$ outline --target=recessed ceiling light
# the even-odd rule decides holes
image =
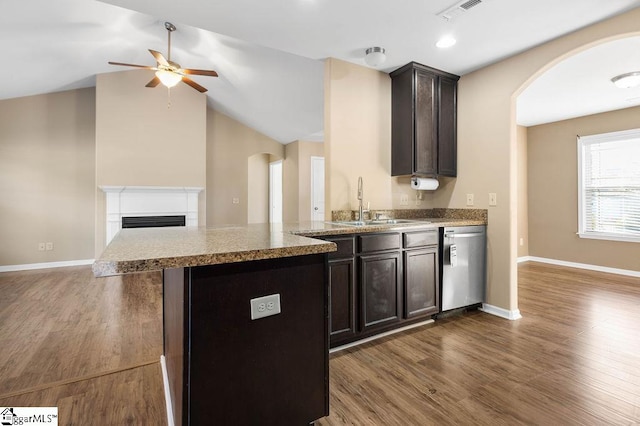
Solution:
[[[436,43],[436,47],[444,49],[447,48],[451,47],[456,44],[456,39],[451,36],[444,36]]]
[[[612,78],[611,81],[619,88],[631,88],[640,85],[640,71],[635,71],[637,72],[632,72],[619,75]]]

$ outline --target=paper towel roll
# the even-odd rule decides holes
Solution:
[[[438,180],[434,178],[426,178],[412,177],[411,181],[411,185],[412,189],[419,190],[435,190],[438,188],[439,184]]]

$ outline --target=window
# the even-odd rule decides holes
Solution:
[[[587,136],[578,138],[579,229],[578,233],[581,238],[590,238],[640,242],[640,129]]]

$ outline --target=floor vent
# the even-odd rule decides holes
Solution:
[[[482,3],[488,0],[465,0],[454,4],[454,5],[439,13],[436,15],[448,21],[461,14]]]

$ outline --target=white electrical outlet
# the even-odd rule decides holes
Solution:
[[[524,240],[525,239],[521,238],[519,240],[519,245],[522,246],[524,245]]]
[[[39,244],[38,242],[38,251],[45,251],[46,247],[45,243],[44,242],[40,242]]]
[[[52,251],[54,249],[53,242],[47,242],[46,245],[46,251]]]
[[[495,193],[489,193],[489,206],[497,206],[497,194]]]
[[[474,194],[467,194],[466,197],[466,205],[469,206],[473,206],[474,204]]]
[[[400,205],[408,205],[409,203],[409,198],[407,194],[401,194],[400,197]]]
[[[274,294],[270,295],[252,299],[250,300],[251,312],[251,319],[253,320],[258,319],[269,316],[275,315],[281,313],[280,294]]]
[[[239,198],[233,198],[232,201],[233,204],[239,204],[240,201]]]

